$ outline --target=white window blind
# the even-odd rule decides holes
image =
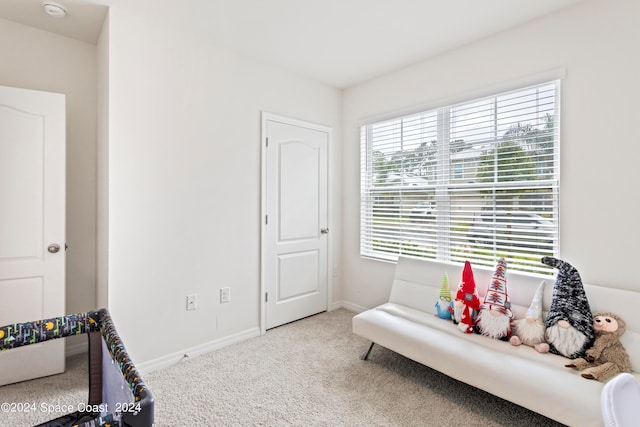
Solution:
[[[540,257],[558,254],[559,125],[559,80],[480,99],[366,125],[361,127],[361,256],[396,260],[399,254],[456,262],[467,260],[479,265],[494,266],[500,257],[506,257],[511,270],[549,273],[548,268],[540,263]]]

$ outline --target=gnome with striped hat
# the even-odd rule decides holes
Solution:
[[[440,291],[439,298],[435,305],[436,306],[437,316],[443,319],[451,319],[452,314],[453,310],[453,303],[449,286],[448,274],[445,271]]]
[[[502,258],[498,262],[495,272],[492,277],[481,307],[476,324],[476,332],[495,339],[508,340],[511,335],[511,320],[513,316],[507,290],[506,272],[507,268],[506,259]]]

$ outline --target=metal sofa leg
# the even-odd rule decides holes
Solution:
[[[362,360],[367,360],[370,353],[375,343],[373,342],[372,341],[368,349],[361,357]]]

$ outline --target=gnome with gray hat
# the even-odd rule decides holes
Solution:
[[[584,290],[581,278],[576,268],[566,262],[553,257],[544,257],[540,262],[558,269],[557,275],[552,294],[552,300],[546,321],[546,339],[550,347],[549,351],[554,354],[562,355],[571,359],[583,357],[587,348],[592,345],[594,338],[593,320],[592,314],[586,294]]]

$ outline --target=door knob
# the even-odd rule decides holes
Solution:
[[[327,228],[321,228],[321,230],[320,230],[322,234],[327,234],[329,233],[329,229]]]
[[[47,249],[49,250],[47,251],[53,254],[59,252],[60,248],[61,247],[57,244],[50,244]]]

